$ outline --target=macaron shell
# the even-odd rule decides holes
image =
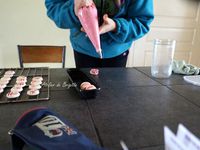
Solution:
[[[14,75],[15,73],[15,71],[9,70],[4,73],[7,75]]]
[[[16,83],[21,82],[25,82],[26,84],[27,80],[26,78],[18,78],[16,81]]]
[[[85,88],[87,89],[84,90],[93,90],[97,88],[93,85],[91,85]]]
[[[41,86],[39,85],[29,85],[29,89],[34,90],[42,89],[41,88]]]
[[[6,85],[10,82],[7,80],[0,80],[0,84],[4,84]]]
[[[5,77],[8,78],[6,77],[12,78],[14,76],[11,74],[4,74],[3,78],[4,77]]]
[[[19,92],[15,92],[11,91],[7,93],[6,96],[8,98],[16,98],[20,96],[20,93]]]
[[[18,80],[17,79],[16,84],[20,84],[24,86],[26,85],[26,81],[22,81]]]
[[[0,88],[0,94],[3,93],[4,89],[2,88]]]
[[[86,90],[87,87],[91,85],[87,85],[85,86],[81,86],[80,89],[82,90]]]
[[[87,87],[91,85],[89,82],[83,82],[80,86],[81,91],[82,90],[85,90]]]
[[[19,84],[15,84],[14,87],[19,88],[23,88],[23,86]]]
[[[22,80],[20,79],[24,80],[27,80],[27,77],[25,76],[19,76],[18,75],[17,80]]]
[[[26,83],[25,82],[19,82],[14,85],[17,85],[22,87],[26,86]]]
[[[0,83],[0,88],[5,88],[6,86],[6,84],[4,84]]]
[[[27,95],[32,96],[34,96],[39,94],[39,90],[28,90],[27,93]]]
[[[12,79],[9,77],[2,77],[0,80],[3,81],[10,81]]]
[[[91,85],[91,83],[89,82],[82,82],[80,86],[81,87],[87,85]]]
[[[43,78],[38,76],[37,77],[33,77],[32,80],[33,81],[43,81]]]
[[[42,84],[42,81],[37,80],[39,81],[35,80],[33,81],[31,81],[31,85],[38,85]]]
[[[11,91],[14,92],[19,92],[23,91],[23,88],[19,86],[17,87],[18,86],[13,86],[15,87],[11,88]]]

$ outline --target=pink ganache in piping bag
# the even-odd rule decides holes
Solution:
[[[85,6],[79,9],[78,13],[78,17],[80,21],[82,26],[89,38],[96,50],[96,51],[100,56],[101,59],[102,57],[102,52],[100,42],[99,28],[98,21],[97,10],[95,5],[93,2],[93,4],[89,6]]]

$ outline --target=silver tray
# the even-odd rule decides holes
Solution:
[[[48,67],[41,67],[39,68],[8,68],[0,69],[0,78],[3,77],[4,73],[9,70],[11,70],[15,71],[15,73],[13,77],[11,79],[6,88],[5,87],[3,93],[0,94],[0,104],[11,103],[15,103],[35,101],[42,101],[49,100],[49,88],[50,72]],[[20,92],[20,96],[17,98],[10,99],[6,97],[6,95],[14,85],[18,76],[26,76],[27,78],[27,82],[25,87],[24,87],[22,92]],[[43,77],[42,86],[42,87],[40,90],[40,94],[36,96],[31,96],[27,95],[28,87],[33,77],[36,77],[34,76],[39,76]]]

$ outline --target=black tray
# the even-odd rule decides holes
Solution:
[[[97,95],[100,90],[100,88],[96,81],[87,75],[82,71],[78,69],[73,68],[71,69],[67,69],[67,74],[71,83],[72,84],[76,84],[75,88],[81,97],[81,98],[86,99],[94,99]],[[97,89],[89,90],[82,90],[81,91],[80,86],[82,82],[89,82],[95,86],[96,88]]]

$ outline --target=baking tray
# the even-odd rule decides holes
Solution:
[[[3,77],[4,73],[9,70],[11,70],[15,71],[15,73],[13,77],[11,79],[6,88],[4,88],[4,92],[0,94],[0,104],[11,103],[15,103],[35,101],[44,101],[49,100],[49,88],[50,72],[48,67],[40,67],[38,68],[8,68],[0,69],[0,78]],[[10,99],[6,97],[6,95],[14,85],[18,76],[26,76],[27,78],[27,82],[25,87],[24,87],[22,92],[20,92],[20,96],[17,98]],[[40,94],[36,96],[29,96],[27,95],[28,87],[33,77],[36,77],[34,76],[39,76],[43,77],[42,86],[43,87],[39,90],[40,92]],[[46,86],[43,86],[44,85]]]
[[[82,99],[94,99],[97,95],[100,90],[100,88],[96,81],[92,78],[87,75],[82,71],[78,69],[74,68],[70,68],[72,69],[66,69],[69,80],[72,83],[70,84],[74,84],[76,85],[75,88],[78,93]],[[96,88],[97,89],[89,90],[82,90],[81,91],[80,86],[82,82],[89,82],[95,86]]]

